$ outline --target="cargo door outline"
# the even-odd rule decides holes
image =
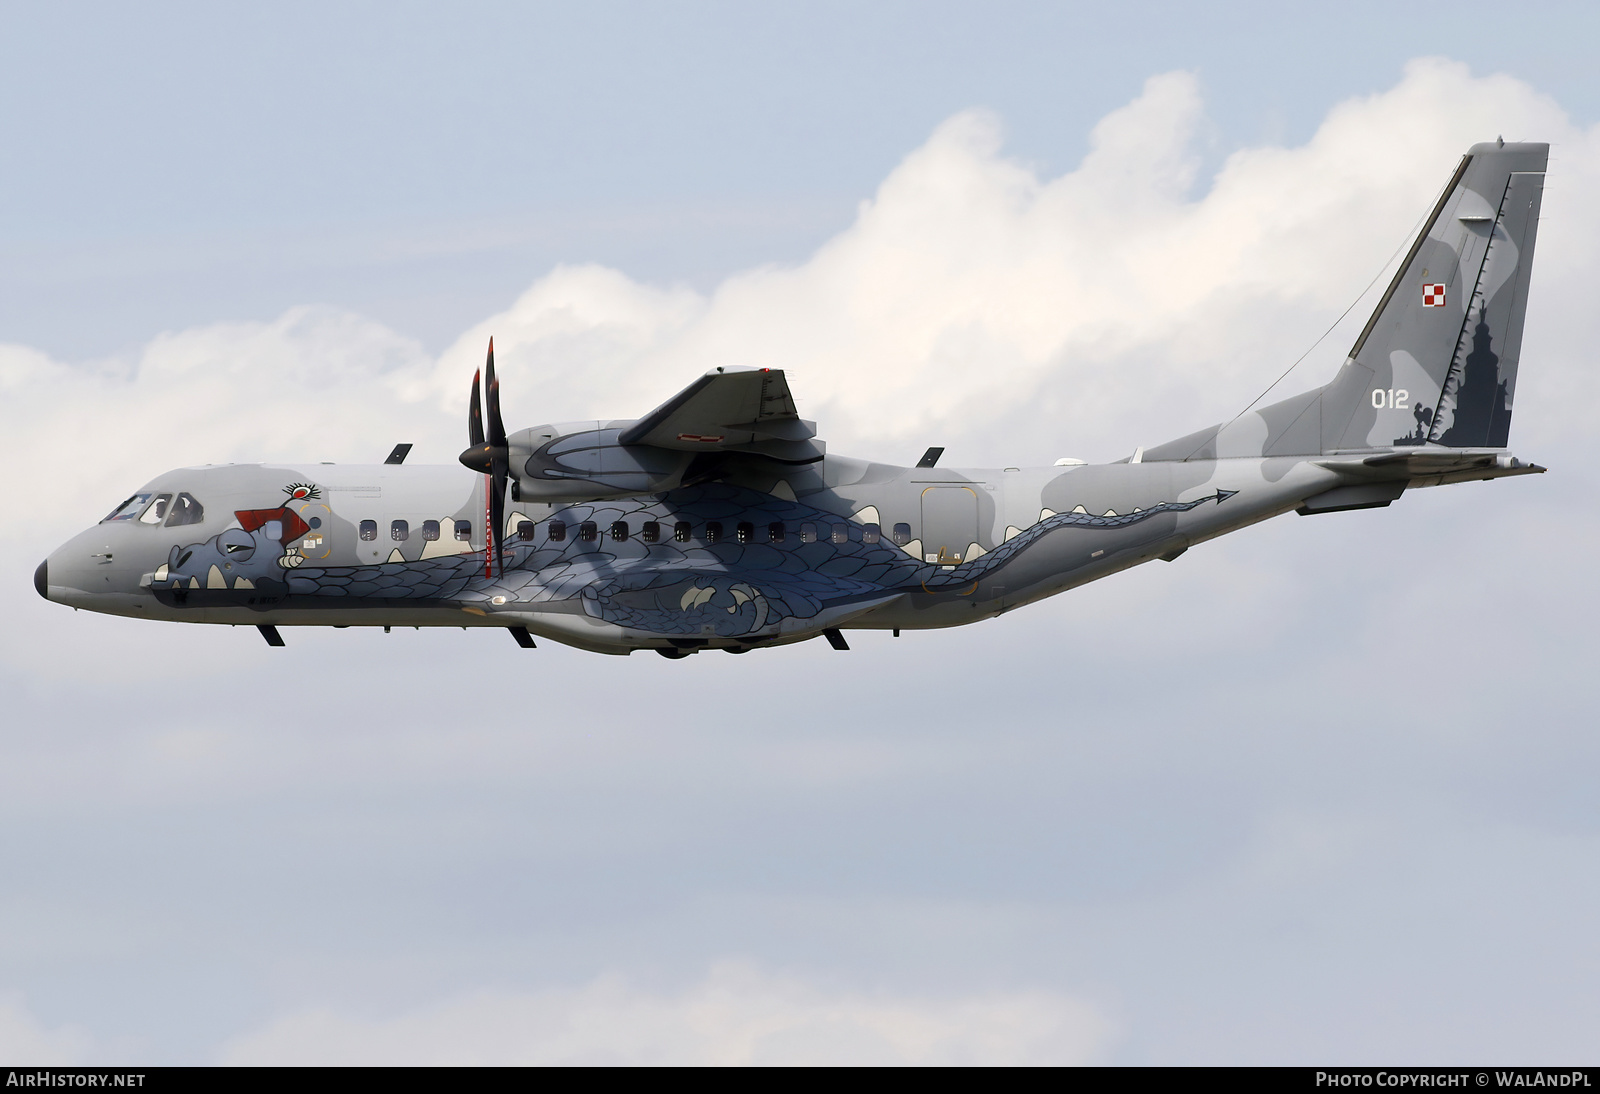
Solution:
[[[922,538],[925,561],[947,566],[958,565],[966,559],[970,546],[978,541],[978,494],[972,485],[943,484],[926,487],[921,493]]]

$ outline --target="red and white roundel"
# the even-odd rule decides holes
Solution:
[[[1446,299],[1445,284],[1424,284],[1422,301],[1424,307],[1441,307],[1445,305]]]

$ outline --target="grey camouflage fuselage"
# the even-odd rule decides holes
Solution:
[[[1285,512],[1319,513],[1387,505],[1408,488],[1537,472],[1505,453],[1547,145],[1491,143],[1470,150],[1333,383],[1112,464],[978,470],[894,466],[826,455],[812,425],[797,418],[781,371],[717,369],[644,419],[540,427],[510,435],[511,478],[496,550],[485,552],[488,477],[445,465],[236,465],[181,469],[156,478],[110,516],[54,552],[35,576],[41,595],[75,607],[143,618],[262,626],[271,640],[282,625],[501,626],[610,654],[651,647],[673,657],[704,649],[749,650],[854,628],[915,629],[971,623],[1152,559],[1172,560],[1192,545]]]

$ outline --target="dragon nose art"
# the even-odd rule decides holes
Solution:
[[[34,576],[34,584],[40,596],[48,599],[48,559],[37,567]]]

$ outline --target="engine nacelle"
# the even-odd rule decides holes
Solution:
[[[525,501],[566,501],[656,493],[678,487],[695,454],[647,445],[624,445],[618,442],[619,434],[634,423],[633,419],[608,422],[593,421],[544,425],[509,435],[510,468],[513,479],[513,497]]]

